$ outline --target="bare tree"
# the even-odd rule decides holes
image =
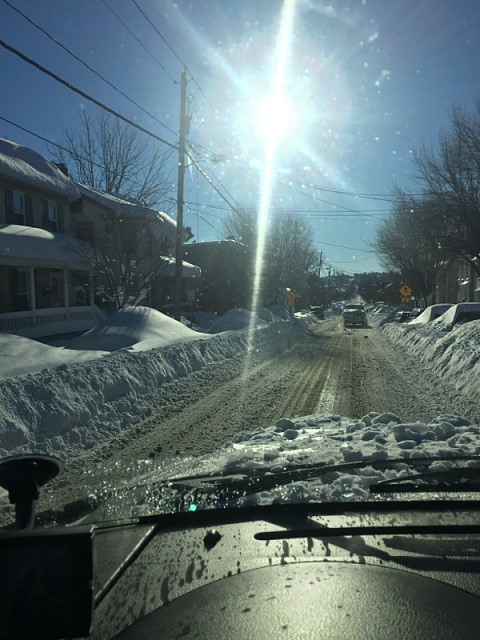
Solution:
[[[308,275],[312,270],[317,270],[320,263],[320,257],[313,245],[312,238],[312,231],[309,225],[300,219],[292,220],[287,214],[276,212],[273,217],[266,247],[265,266],[265,281],[269,288],[265,291],[267,303],[274,303],[279,291],[288,287],[299,292],[307,289]]]
[[[300,220],[292,220],[287,214],[277,211],[272,214],[268,229],[268,234],[265,244],[265,254],[263,259],[261,284],[262,298],[267,305],[274,304],[278,298],[279,291],[288,287],[298,291],[307,288],[308,274],[313,269],[318,269],[320,258],[312,243],[312,232],[308,225]],[[257,266],[253,264],[258,237],[258,227],[257,214],[252,210],[240,210],[231,214],[225,225],[226,231],[229,236],[244,244],[250,249],[252,264],[252,269],[249,275],[251,280]]]
[[[110,210],[106,217],[92,221],[77,218],[72,228],[73,234],[90,244],[91,248],[84,257],[93,270],[96,278],[96,292],[104,304],[117,309],[127,305],[147,304],[152,282],[166,269],[170,269],[170,264],[160,256],[171,256],[174,251],[174,234],[166,234],[160,238],[157,230],[163,226],[156,219],[158,214],[154,209],[167,209],[166,202],[175,185],[176,178],[173,174],[176,164],[170,160],[172,151],[143,138],[140,132],[108,114],[101,112],[95,117],[84,111],[79,111],[80,123],[78,128],[65,130],[61,149],[57,147],[50,149],[56,161],[66,164],[73,179],[82,184],[100,191],[119,195],[122,199],[136,205],[134,213],[130,207],[125,212]],[[186,237],[191,237],[191,230],[185,229]]]
[[[66,129],[60,145],[64,148],[53,147],[49,150],[55,161],[66,164],[73,178],[83,184],[106,192],[117,193],[133,198],[150,207],[165,208],[167,196],[171,193],[175,183],[173,172],[176,165],[171,162],[172,151],[144,139],[140,132],[107,113],[100,112],[95,118],[82,109],[79,114],[80,126],[75,129]]]
[[[96,227],[94,242],[91,236],[92,226],[85,227],[91,231],[86,233],[81,222],[77,222],[76,235],[79,239],[89,242],[79,247],[75,246],[74,250],[96,275],[95,293],[105,306],[117,310],[125,306],[133,306],[148,303],[151,287],[155,279],[172,269],[168,256],[172,255],[175,242],[175,238],[170,228],[166,228],[156,219],[154,211],[143,210],[143,213],[133,214],[129,212],[120,213],[112,210],[107,217],[102,220],[102,228]]]
[[[225,221],[224,226],[227,236],[245,245],[253,250],[256,246],[257,240],[257,213],[252,209],[237,209],[229,214]]]
[[[416,180],[425,192],[425,197],[430,207],[430,225],[435,218],[442,218],[441,234],[438,238],[439,244],[453,257],[471,266],[480,277],[480,99],[476,99],[474,113],[468,114],[462,107],[453,106],[451,117],[451,131],[440,133],[438,148],[434,150],[423,146],[414,156]]]
[[[417,299],[422,297],[426,304],[434,291],[440,274],[448,257],[448,253],[442,245],[439,239],[443,236],[444,218],[438,212],[435,203],[417,198],[397,188],[394,189],[395,201],[389,218],[381,223],[377,229],[375,238],[371,245],[379,255],[383,266],[390,269],[399,271],[404,279],[412,289]]]

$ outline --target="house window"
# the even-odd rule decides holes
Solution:
[[[57,206],[56,202],[48,201],[48,219],[49,221],[57,223],[58,219],[57,212]]]
[[[47,201],[46,210],[47,226],[49,230],[54,232],[58,231],[58,204],[52,201]]]
[[[26,193],[9,189],[5,189],[6,215],[6,220],[8,224],[16,224],[20,225],[33,226],[33,217],[32,196]]]
[[[63,216],[63,206],[55,201],[45,200],[43,203],[43,228],[49,231],[63,233],[62,214]]]
[[[13,191],[13,205],[14,213],[21,215],[24,217],[25,213],[25,206],[24,193],[16,191]]]

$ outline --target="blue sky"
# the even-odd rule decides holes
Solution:
[[[392,184],[409,185],[412,168],[412,151],[424,143],[435,143],[441,129],[448,129],[450,108],[455,101],[471,111],[480,88],[480,6],[476,0],[348,0],[342,1],[296,0],[283,76],[288,126],[276,148],[271,205],[309,221],[317,249],[323,251],[325,266],[350,272],[381,269],[377,260],[369,251],[376,224],[388,214]],[[258,208],[265,160],[265,131],[258,128],[261,100],[271,89],[279,51],[277,45],[283,3],[279,0],[12,0],[0,0],[0,39],[90,95],[168,141],[175,143],[179,109],[179,80],[184,63],[188,69],[188,91],[192,122],[189,138],[201,167],[228,201],[237,206]],[[94,115],[98,108],[0,46],[0,116],[49,140],[60,142],[63,128],[78,127],[81,108]],[[197,240],[224,238],[223,220],[228,213],[226,201],[192,168],[186,177],[186,200],[192,205],[185,212],[185,223],[191,225]],[[11,8],[10,3],[156,118],[149,116],[70,56]],[[0,119],[0,135],[30,147],[49,157],[47,143]],[[268,117],[272,124],[280,109],[270,109]]]

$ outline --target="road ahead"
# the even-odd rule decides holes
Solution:
[[[259,352],[210,366],[156,392],[151,399],[152,415],[146,420],[130,427],[111,441],[68,460],[68,471],[53,481],[39,501],[39,510],[60,509],[66,504],[73,502],[94,483],[102,487],[106,470],[110,469],[114,485],[134,461],[149,459],[169,464],[177,458],[203,455],[215,451],[239,432],[256,432],[259,428],[270,426],[280,417],[295,417],[319,413],[359,418],[371,411],[396,413],[404,422],[428,421],[440,415],[461,415],[480,424],[480,408],[446,386],[431,372],[426,372],[415,362],[414,355],[393,350],[376,324],[365,329],[344,329],[339,317],[335,317],[315,324],[311,330],[281,354]],[[11,508],[0,519],[12,520]]]
[[[339,317],[317,323],[308,334],[280,355],[255,354],[255,360],[241,358],[233,367],[231,362],[212,367],[195,377],[168,403],[165,393],[159,392],[152,400],[153,415],[101,449],[87,454],[102,459],[129,460],[149,457],[169,461],[175,457],[205,454],[214,451],[237,433],[269,426],[282,417],[294,417],[316,413],[335,414],[359,418],[371,411],[396,413],[403,421],[427,421],[439,415],[456,413],[480,421],[479,408],[443,385],[419,367],[412,356],[394,351],[376,326],[363,329],[344,329]]]

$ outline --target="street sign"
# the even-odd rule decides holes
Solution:
[[[408,303],[410,301],[409,297],[403,297],[402,300],[403,303]]]
[[[408,297],[412,292],[411,288],[406,284],[404,284],[399,290],[403,297]]]

